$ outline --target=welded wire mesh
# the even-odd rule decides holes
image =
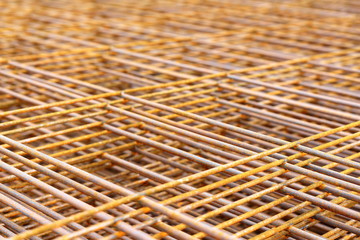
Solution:
[[[60,1],[56,4],[52,1],[44,1],[37,5],[35,1],[11,1],[10,3],[2,2],[1,28],[14,30],[4,35],[7,45],[14,41],[14,48],[31,53],[37,50],[38,52],[64,48],[82,46],[115,45],[142,40],[148,41],[179,36],[200,37],[204,35],[222,33],[229,31],[237,31],[237,37],[243,40],[239,43],[245,44],[253,41],[264,47],[269,45],[276,49],[283,45],[289,48],[300,48],[305,51],[307,47],[309,52],[321,52],[344,48],[358,44],[358,31],[356,27],[358,23],[356,15],[348,12],[334,12],[310,7],[305,3],[299,5],[284,3],[263,3],[254,1],[244,2],[240,5],[231,1],[221,4],[215,1],[187,1],[175,3],[171,1],[144,1],[135,5],[130,1],[101,1],[97,2],[87,1]],[[281,29],[276,32],[269,32],[272,28],[286,24],[285,28]],[[247,29],[260,31],[252,36],[248,36]],[[24,54],[25,53],[13,53],[9,56]],[[286,27],[287,24],[291,24],[292,28]],[[22,50],[21,45],[25,45]],[[16,35],[21,32],[20,36]]]
[[[48,54],[31,55],[16,57],[3,62],[0,73],[4,88],[1,90],[7,97],[10,90],[11,91],[39,98],[41,94],[44,101],[60,100],[125,89],[142,86],[149,86],[158,83],[174,82],[180,80],[205,76],[200,79],[206,78],[224,83],[231,82],[231,85],[239,87],[237,91],[254,88],[257,94],[270,99],[281,98],[283,102],[289,99],[307,104],[323,105],[327,107],[338,109],[344,112],[357,112],[358,88],[357,70],[358,66],[357,60],[358,50],[353,49],[324,54],[277,63],[264,64],[259,66],[219,73],[214,70],[166,59],[133,52],[117,48],[109,48],[103,48],[66,50]],[[228,77],[216,78],[218,75]],[[275,91],[275,95],[268,91]],[[205,77],[208,73],[211,77]],[[215,78],[211,78],[213,73]]]
[[[358,36],[355,34],[353,39],[344,37],[344,33],[340,31],[336,34],[331,28],[325,32],[333,33],[328,36],[320,38],[323,34],[320,27],[316,26],[313,28],[308,23],[301,26],[291,25],[282,25],[273,27],[248,29],[241,31],[234,31],[226,32],[212,36],[206,36],[190,39],[171,39],[154,43],[135,44],[131,46],[119,46],[117,52],[127,54],[131,51],[138,55],[145,57],[150,56],[176,62],[200,67],[215,71],[226,71],[283,61],[322,54],[335,52],[357,47],[358,43]]]
[[[6,144],[0,150],[5,156],[1,162],[9,188],[23,187],[22,194],[28,197],[38,198],[50,192],[49,201],[58,206],[63,206],[62,214],[67,218],[41,227],[42,232],[48,232],[50,226],[57,227],[49,237],[58,235],[60,226],[69,231],[62,223],[73,222],[71,216],[82,216],[76,222],[89,230],[81,230],[81,226],[74,226],[79,230],[78,234],[94,233],[111,238],[115,236],[143,234],[160,236],[181,234],[188,237],[202,238],[206,236],[224,239],[239,237],[261,239],[289,234],[304,236],[343,234],[356,234],[357,227],[343,230],[345,226],[357,225],[358,163],[352,160],[358,157],[358,121],[291,142],[240,126],[245,120],[239,109],[215,100],[211,93],[217,84],[203,83],[202,89],[209,92],[200,95],[199,86],[184,82],[175,89],[147,88],[151,93],[143,95],[115,92],[83,99],[79,99],[6,112],[0,115],[16,117],[15,121],[8,121],[1,124],[2,132],[1,141]],[[107,214],[98,214],[91,228],[86,220],[92,211],[90,206],[102,208]],[[121,214],[116,207],[121,202],[132,209]],[[127,226],[113,226],[117,220],[144,231],[138,232]],[[334,232],[326,223],[330,221],[341,229]],[[40,220],[27,219],[31,227],[36,227]],[[75,203],[71,195],[82,197],[82,203]],[[24,228],[23,222],[12,219],[7,214],[3,215]],[[191,93],[184,93],[180,87],[191,87]],[[105,100],[116,95],[118,100]],[[54,186],[62,192],[55,194]],[[36,179],[40,179],[46,185],[38,183]],[[14,175],[25,181],[15,180]],[[224,94],[231,95],[229,91],[224,90]],[[10,206],[21,212],[14,204]],[[110,203],[109,197],[117,200]],[[27,218],[35,218],[30,213]],[[30,163],[24,159],[33,159]],[[25,236],[20,234],[15,239]]]
[[[310,137],[312,141],[307,141],[302,144],[313,149],[321,149],[323,145],[343,159],[351,155],[350,159],[358,157],[358,144],[356,140],[358,136],[357,123],[352,123],[349,128],[342,125],[359,119],[356,113],[341,113],[343,117],[336,122],[331,115],[331,121],[327,121],[327,116],[323,106],[317,102],[305,103],[299,102],[295,107],[292,102],[276,101],[267,102],[263,97],[251,92],[253,88],[259,89],[256,84],[266,83],[266,79],[258,82],[253,81],[250,86],[229,82],[231,75],[221,73],[205,78],[200,78],[131,90],[127,93],[113,92],[98,96],[88,96],[92,101],[85,104],[81,98],[67,103],[55,102],[48,107],[44,106],[27,109],[21,109],[3,113],[2,117],[17,119],[11,122],[5,122],[1,125],[5,130],[4,135],[20,137],[19,140],[61,160],[72,159],[75,166],[83,164],[85,160],[94,165],[99,161],[100,169],[106,168],[106,163],[96,159],[104,157],[104,152],[114,154],[124,161],[119,166],[131,171],[119,182],[134,181],[130,186],[139,182],[140,186],[131,189],[136,192],[142,191],[145,186],[150,188],[158,185],[145,185],[144,181],[128,178],[130,173],[138,176],[138,165],[127,166],[128,162],[133,163],[139,161],[148,164],[154,163],[159,172],[157,177],[167,176],[165,172],[169,172],[170,176],[180,177],[221,165],[275,148],[290,141],[293,146],[280,152],[276,159],[286,158],[298,153],[296,148],[303,137]],[[344,166],[333,163],[335,171],[329,172],[326,166],[334,161],[341,161],[337,158],[324,159],[322,154],[315,165],[305,169],[297,169],[289,176],[294,177],[301,173],[308,177],[321,180],[325,177],[330,186],[338,186],[338,178],[352,182],[357,180],[335,173],[348,170]],[[297,233],[300,229],[291,230],[283,223],[269,227],[265,225],[254,233],[241,226],[231,227],[224,223],[230,233],[250,231],[246,238],[276,233],[269,230],[276,226],[283,227],[294,234],[321,233],[327,236],[344,233],[335,232],[328,226],[308,225],[308,218],[303,219],[295,214],[294,219],[302,219],[298,225],[310,227],[308,232]],[[298,77],[298,73],[290,74],[286,72],[297,67],[286,64],[275,64],[275,71],[270,65],[247,70],[265,76],[270,69],[270,81],[276,81],[274,72],[287,73],[291,77]],[[240,170],[249,170],[266,165],[260,161],[241,165]],[[285,209],[272,209],[261,213],[260,221],[273,215],[273,211],[280,213]],[[16,94],[13,96],[40,106],[43,102],[35,101],[23,94]],[[210,219],[206,222],[217,225],[228,218],[216,217],[209,213]],[[300,154],[293,163],[305,164],[312,157]],[[217,213],[213,207],[205,211],[202,207],[199,213],[189,213],[195,217],[200,217],[208,212]],[[101,129],[108,122],[116,125],[120,130],[105,131]],[[244,204],[243,213],[253,209],[253,213],[259,213],[258,207]],[[84,167],[87,171],[104,177],[110,174],[97,172],[97,168]],[[161,221],[157,218],[137,226],[145,227],[163,221],[161,216]],[[245,226],[253,226],[258,220],[243,218]],[[342,130],[328,135],[320,132],[329,131],[338,125]],[[198,179],[200,185],[190,185],[197,188],[206,187],[212,182],[201,183]],[[190,233],[194,235],[198,229],[191,225],[195,230],[184,230],[186,234]],[[283,93],[294,88],[285,85],[286,89],[281,89]],[[156,163],[143,159],[147,157],[154,158]],[[165,194],[165,198],[155,198],[160,201],[172,197]],[[318,134],[322,137],[312,139],[312,134]],[[256,206],[265,206],[266,202],[258,202]],[[110,233],[99,230],[98,234],[106,235]],[[70,138],[78,139],[81,143],[74,143]],[[228,224],[236,216],[230,214]],[[241,148],[234,151],[230,144]],[[267,171],[262,171],[260,176],[266,176]],[[247,91],[238,91],[239,85]],[[28,118],[18,119],[24,113]],[[89,150],[89,154],[83,154],[82,150]],[[293,211],[298,206],[290,200],[293,205]],[[173,225],[183,223],[178,219]],[[320,174],[337,177],[332,179]],[[104,97],[113,98],[104,102]],[[269,168],[270,173],[278,169]],[[52,133],[53,129],[62,134]],[[146,172],[141,176],[149,177]],[[250,194],[246,195],[240,195],[243,199]],[[259,106],[263,106],[259,115]],[[175,166],[175,170],[170,170],[171,166]],[[323,221],[332,221],[321,217]],[[46,139],[48,136],[57,140]],[[283,99],[289,99],[285,96],[279,97]],[[332,113],[339,110],[330,109]],[[215,194],[222,190],[216,189]],[[38,129],[46,127],[37,133]],[[45,145],[42,141],[51,143]],[[330,189],[334,195],[335,189]],[[181,162],[175,164],[173,160]],[[318,114],[323,114],[319,119]],[[187,203],[181,202],[180,206]],[[272,97],[275,93],[269,93]],[[276,118],[272,118],[276,112]],[[284,216],[286,220],[291,218]],[[327,192],[324,196],[329,197]],[[301,113],[306,111],[306,115]]]
[[[343,240],[360,239],[360,162],[359,25],[359,3],[353,0],[340,1],[328,0],[310,1],[266,0],[222,1],[216,0],[152,1],[76,0],[16,0],[0,1],[0,239],[165,239],[209,239],[296,240],[319,239]]]

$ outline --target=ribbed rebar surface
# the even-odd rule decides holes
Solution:
[[[126,0],[3,0],[0,6],[0,239],[22,240],[59,239],[187,240],[204,239],[232,240],[236,239],[267,240],[360,240],[360,2],[353,0],[144,0],[140,1]]]

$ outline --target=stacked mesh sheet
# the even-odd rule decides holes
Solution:
[[[287,239],[294,240],[317,239],[347,240],[360,238],[360,59],[359,2],[350,0],[344,1],[231,0],[181,1],[162,0],[141,2],[104,0],[49,1],[17,0],[0,3],[0,182],[0,239],[162,239],[166,240],[179,239]]]

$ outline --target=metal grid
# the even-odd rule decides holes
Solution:
[[[74,13],[64,15],[64,12],[60,11],[47,11],[49,10],[35,11],[21,18],[12,16],[7,19],[2,19],[8,29],[14,28],[14,35],[18,29],[31,34],[43,36],[56,40],[58,39],[66,41],[78,42],[85,46],[90,46],[112,45],[128,43],[136,41],[147,41],[175,37],[179,35],[144,27],[131,20],[125,20],[116,18],[104,19],[93,18],[87,15]]]
[[[237,107],[241,109],[244,114],[254,118],[253,127],[262,129],[271,135],[274,127],[287,130],[292,129],[289,134],[277,134],[278,137],[288,136],[291,142],[299,136],[313,134],[357,120],[359,98],[358,93],[359,87],[355,84],[358,80],[352,71],[349,75],[339,73],[338,67],[332,67],[321,62],[332,60],[347,63],[349,56],[356,54],[357,50],[346,50],[340,52],[321,55],[314,57],[293,60],[250,68],[218,73],[208,76],[194,78],[194,81],[214,81],[220,83],[222,88],[233,90],[235,86],[237,93],[218,95],[223,101],[234,100]],[[0,72],[4,87],[1,91],[5,100],[2,105],[3,112],[10,109],[34,105],[32,101],[25,100],[29,97],[49,103],[52,102],[110,92],[143,85],[148,86],[163,82],[171,82],[192,77],[207,73],[194,70],[203,70],[190,65],[171,65],[171,61],[163,61],[156,65],[157,58],[142,59],[136,55],[135,61],[126,59],[124,51],[115,49],[111,51],[104,49],[86,49],[74,51],[66,51],[62,54],[58,53],[22,57],[6,62]],[[121,58],[112,56],[110,53],[116,54],[121,53]],[[149,65],[149,59],[153,61],[154,68]],[[329,128],[324,128],[316,124],[325,124]],[[307,130],[303,132],[304,126],[309,126]],[[298,117],[305,120],[293,120]],[[265,114],[262,110],[271,111]],[[129,57],[135,57],[130,52]],[[214,90],[216,95],[220,93]],[[204,90],[195,90],[201,92]]]
[[[165,42],[135,45],[127,47],[118,46],[137,53],[149,55],[183,63],[194,65],[221,71],[227,71],[235,69],[263,64],[271,63],[271,61],[283,61],[308,56],[338,51],[357,47],[359,42],[358,35],[349,28],[343,28],[335,26],[323,28],[323,25],[313,26],[312,22],[303,24],[279,25],[273,27],[261,28],[250,28],[239,31],[233,31],[225,32],[212,36],[206,36],[185,40],[187,39],[177,41],[171,40]],[[334,28],[338,28],[338,32],[334,32]],[[344,31],[349,32],[348,36]]]
[[[189,78],[195,76],[209,74],[209,70],[192,66],[154,58],[145,58],[132,53],[126,54],[115,49],[109,50],[107,47],[89,49],[89,48],[59,51],[47,54],[40,54],[15,57],[0,64],[0,78],[2,82],[1,92],[3,101],[1,105],[3,111],[10,109],[22,107],[31,106],[31,104],[16,97],[19,93],[48,103],[56,101],[102,93],[142,86],[147,86],[167,82],[172,82]]]
[[[360,151],[359,19],[359,4],[354,0],[338,1],[330,0],[310,1],[266,0],[221,1],[217,0],[151,1],[78,0],[17,0],[0,2],[0,239],[125,239],[165,239],[202,239],[301,240],[316,239],[347,240],[360,239]]]
[[[267,31],[266,28],[289,23],[293,26],[306,24],[307,20],[314,20],[324,28],[332,28],[327,31],[320,28],[312,31],[319,32],[322,37],[330,35],[327,42],[334,42],[335,47],[343,48],[356,43],[358,32],[356,28],[357,19],[351,13],[331,12],[313,8],[297,7],[293,4],[277,3],[270,4],[253,1],[248,2],[244,1],[243,5],[229,1],[221,4],[215,1],[187,1],[176,3],[169,1],[144,1],[134,6],[131,1],[101,1],[97,2],[87,1],[60,1],[56,3],[49,1],[42,1],[37,5],[33,1],[2,3],[3,13],[0,18],[3,22],[2,26],[12,26],[19,30],[51,39],[47,41],[57,41],[59,45],[67,43],[67,41],[74,42],[87,46],[103,44],[108,45],[120,44],[140,40],[152,40],[178,36],[187,36],[198,37],[203,35],[233,31],[242,33],[246,29],[257,29]],[[312,34],[294,42],[291,35],[285,35],[289,31],[293,31],[292,35],[311,27],[307,25],[297,30],[285,29],[277,33],[283,36],[276,36],[276,42],[282,41],[287,44],[303,45],[309,48],[309,42],[316,40],[316,34]],[[346,38],[347,42],[343,40],[335,42],[337,38]],[[318,47],[317,51],[324,51],[327,49]],[[264,40],[264,37],[253,35],[257,38]],[[282,40],[284,36],[291,39]],[[275,40],[268,37],[267,41]],[[325,44],[321,42],[316,45]]]
[[[303,104],[294,107],[291,103],[284,106],[284,102],[278,102],[279,106],[277,107],[274,102],[266,103],[262,97],[257,95],[251,95],[250,88],[249,86],[241,86],[248,88],[246,92],[232,91],[235,89],[232,85],[230,89],[225,87],[229,85],[228,80],[229,74],[220,73],[209,77],[200,78],[151,87],[146,87],[127,91],[138,97],[133,97],[130,95],[122,94],[122,98],[134,101],[133,104],[131,102],[127,102],[127,104],[135,105],[137,108],[132,108],[122,107],[125,100],[119,97],[120,93],[118,92],[105,94],[109,96],[116,96],[120,100],[115,100],[115,103],[119,102],[120,106],[125,109],[132,110],[129,112],[141,113],[140,116],[148,117],[147,120],[138,116],[130,115],[134,117],[133,124],[127,123],[129,127],[125,126],[124,129],[128,129],[136,127],[140,124],[142,130],[144,121],[145,123],[156,124],[153,126],[163,128],[165,125],[155,125],[160,123],[155,121],[163,121],[167,124],[170,123],[164,119],[168,119],[160,109],[174,113],[171,117],[176,118],[176,122],[181,121],[190,122],[190,128],[183,125],[174,125],[178,127],[177,132],[180,129],[185,129],[184,133],[174,132],[187,137],[191,133],[187,129],[200,134],[208,134],[204,136],[216,137],[212,133],[214,133],[221,141],[216,144],[223,144],[232,139],[237,138],[238,143],[242,142],[241,148],[246,141],[245,148],[247,154],[251,153],[248,151],[258,151],[269,150],[277,146],[276,143],[279,144],[281,138],[290,141],[298,140],[305,136],[310,136],[315,133],[330,129],[335,126],[339,126],[345,122],[343,121],[352,121],[360,118],[354,114],[348,114],[349,119],[343,119],[338,123],[332,119],[332,121],[326,121],[326,117],[317,118],[317,115],[326,113],[322,108],[320,112],[315,109],[307,109],[309,105]],[[169,150],[165,145],[177,146],[176,147],[171,150],[177,149],[184,150],[192,149],[194,151],[201,149],[201,151],[195,155],[206,159],[210,158],[223,164],[236,159],[234,155],[232,158],[224,153],[221,154],[215,150],[197,143],[191,143],[185,138],[167,134],[162,130],[157,130],[150,127],[150,131],[146,126],[143,134],[150,134],[147,138],[155,137],[160,136],[160,143],[162,143],[160,150],[166,149],[168,151],[163,152],[164,156],[160,162],[166,162],[169,156],[167,155]],[[266,139],[260,139],[263,141],[259,141],[254,135],[250,135],[250,137],[243,133],[233,132],[226,128],[222,130],[216,125],[205,126],[203,123],[201,128],[206,127],[206,130],[211,133],[207,133],[193,129],[194,124],[189,117],[196,120],[201,124],[200,120],[209,122],[205,119],[196,117],[196,115],[189,115],[185,112],[197,113],[197,116],[207,116],[214,120],[219,120],[232,124],[228,126],[235,126],[246,131],[252,131],[252,134],[266,133]],[[348,136],[357,136],[357,125],[354,125],[350,131],[338,132],[328,136],[324,136],[318,140],[316,139],[312,140],[312,142],[306,142],[306,146],[314,148],[329,141],[330,142],[337,142],[342,150],[348,148],[345,146],[351,145],[351,150],[355,152],[350,155],[356,155],[357,143],[350,138],[349,143],[344,143],[339,140]],[[83,139],[90,140],[86,144],[78,145],[86,149],[90,146],[104,146],[101,144],[111,144],[112,149],[122,148],[125,144],[126,147],[128,143],[127,141],[114,144],[115,140],[108,136],[104,136],[101,141],[96,139],[88,139],[87,137],[97,136],[97,132],[101,131],[97,129],[89,132],[87,132],[88,128],[83,130],[90,134]],[[15,123],[16,128],[11,132],[8,128],[7,130],[16,135],[23,135],[25,130],[20,127],[18,130],[21,122],[25,122],[29,130],[33,131],[35,126],[31,126],[31,119],[28,118],[24,121],[18,120],[11,123],[3,123],[8,127]],[[64,124],[69,121],[67,116],[63,121],[59,117],[58,112],[54,115],[33,116],[33,119],[37,122],[42,119],[47,122],[54,116],[54,124]],[[133,141],[137,141],[129,145],[133,146],[139,144],[153,147],[157,149],[160,147],[154,142],[149,142],[142,138],[138,139],[137,134],[133,135],[125,135]],[[259,72],[272,76],[274,75],[274,69],[270,68],[272,74],[270,74],[264,70],[269,71],[269,66],[263,66],[265,67],[254,68],[250,70],[248,69],[249,72],[256,72],[259,76]],[[43,103],[32,99],[24,95],[17,94],[14,96],[36,105]],[[76,133],[73,137],[77,139],[82,139],[78,131],[83,128],[74,124],[69,132],[76,131]],[[106,102],[99,105],[100,106],[94,105],[87,108],[83,104],[78,106],[85,107],[85,111],[97,107],[109,107],[109,103]],[[254,109],[253,106],[259,107],[261,104],[266,112],[262,111],[260,116]],[[281,73],[284,72],[284,70],[280,68],[287,64],[275,64],[275,69]],[[13,114],[16,112],[3,113],[3,117],[7,116],[11,116],[12,119],[16,119],[19,117]],[[44,127],[52,129],[52,124],[48,125],[44,122],[42,125],[40,121],[38,127]],[[55,140],[56,141],[55,146],[62,146],[67,142]],[[64,105],[66,109],[69,109],[72,113],[73,109],[77,113],[73,106],[69,105]],[[111,113],[119,113],[124,114],[124,111],[116,112],[114,108],[110,108]],[[157,113],[157,115],[147,115],[144,110]],[[74,148],[77,150],[68,151],[68,153],[74,154],[78,153],[79,148]],[[274,110],[277,115],[277,119],[266,118],[266,116],[272,117],[274,114]],[[70,115],[75,117],[71,121],[71,123],[82,117],[74,115]],[[26,109],[21,109],[17,112],[29,114]],[[280,119],[282,121],[282,125],[286,127],[275,127],[281,125],[276,120]],[[164,129],[168,131],[172,131],[175,129],[168,126]],[[88,98],[99,98],[103,102],[102,96],[92,96]],[[192,134],[191,136],[198,140],[203,139],[198,136]],[[315,166],[309,169],[316,169],[317,173],[322,170]],[[294,68],[294,66],[285,68],[286,72]],[[320,163],[321,167],[329,163],[325,161]],[[300,117],[306,120],[295,120],[294,117]],[[165,106],[170,106],[175,104],[176,108],[168,108]],[[102,118],[100,122],[94,125],[103,123],[106,119]],[[139,103],[143,103],[143,106],[138,106],[134,103]],[[246,103],[246,106],[237,104],[240,102]],[[67,130],[60,128],[60,132],[67,132]],[[201,166],[195,165],[195,169],[199,170]],[[116,119],[114,122],[119,123],[119,119],[112,115]],[[182,144],[190,144],[192,148],[188,146],[182,146]],[[38,143],[33,146],[42,146],[42,143]],[[134,156],[134,153],[130,153],[125,156]],[[172,145],[168,142],[174,141],[178,141]],[[62,109],[56,108],[51,111],[58,111]],[[296,154],[296,152],[291,151],[287,154]],[[161,105],[153,105],[157,102],[161,102]],[[84,101],[80,99],[76,100],[72,102]],[[306,115],[300,113],[307,110]],[[262,166],[261,162],[254,166]],[[338,171],[345,170],[341,166]],[[62,104],[55,101],[54,105]],[[337,148],[331,148],[328,150],[337,150]],[[315,232],[319,233],[320,229],[316,229]],[[260,146],[260,148],[255,148],[251,146]],[[154,154],[161,154],[154,150]],[[346,155],[340,155],[342,158],[348,156]],[[257,82],[253,81],[252,85],[257,84]],[[222,124],[218,121],[215,121],[216,124]],[[155,109],[147,109],[150,107],[155,107]],[[198,83],[201,79],[204,83]],[[37,109],[43,110],[43,106]],[[49,139],[49,143],[55,141]],[[192,160],[197,159],[193,155]],[[146,103],[142,102],[145,97]],[[215,79],[217,81],[211,81],[211,79]],[[90,112],[87,116],[92,116]],[[216,135],[216,133],[221,133],[221,135]],[[273,139],[277,139],[274,144]],[[186,117],[184,118],[179,118],[179,116]],[[184,166],[188,165],[181,162]],[[107,109],[103,114],[109,111]],[[236,152],[240,154],[245,152]],[[180,167],[181,165],[177,164],[176,166]],[[185,114],[180,116],[179,113]],[[313,102],[311,106],[315,106]],[[93,114],[97,116],[97,112]],[[283,124],[287,121],[287,125]],[[49,152],[53,152],[52,148]],[[282,153],[287,157],[286,153]],[[81,154],[78,158],[82,158]],[[328,233],[329,237],[332,233]],[[335,112],[332,109],[332,114]],[[340,176],[336,175],[337,179]],[[140,123],[135,121],[142,121]],[[142,137],[144,135],[138,134]],[[279,138],[270,137],[275,136]],[[165,140],[167,136],[169,139]],[[242,156],[243,155],[239,155],[238,158]],[[125,134],[123,131],[121,134]],[[99,145],[99,141],[102,143]],[[136,168],[130,168],[133,170]],[[61,110],[59,114],[61,115]],[[69,113],[65,111],[64,113]],[[123,136],[119,138],[124,138]],[[220,156],[215,155],[220,154]],[[258,232],[254,234],[259,234]],[[215,145],[219,146],[223,145]]]
[[[59,50],[69,49],[76,48],[92,47],[99,46],[98,44],[94,43],[85,42],[81,40],[69,38],[58,35],[49,34],[44,32],[38,31],[21,32],[24,30],[20,28],[21,29],[6,29],[2,31],[1,30],[0,48],[2,58],[12,57],[25,55],[42,53],[49,52],[53,52]]]
[[[68,160],[76,172],[86,169],[82,176],[88,178],[90,173],[126,187],[133,194],[182,177],[186,177],[240,159],[239,172],[233,173],[235,177],[257,168],[266,170],[254,173],[250,180],[278,171],[284,158],[294,156],[294,164],[312,161],[313,157],[298,153],[298,142],[306,136],[309,141],[300,144],[315,150],[323,148],[341,158],[357,159],[358,155],[358,122],[350,123],[360,118],[355,112],[334,109],[315,101],[291,101],[284,93],[291,91],[290,98],[298,98],[303,96],[304,91],[293,93],[300,76],[310,79],[307,75],[298,73],[299,66],[307,66],[309,59],[264,66],[159,85],[129,90],[124,93],[101,89],[106,94],[62,102],[57,102],[56,94],[61,94],[66,98],[82,97],[83,91],[63,88],[52,88],[48,81],[39,86],[50,91],[44,99],[53,103],[47,107],[41,98],[34,99],[28,92],[8,90],[7,94],[28,104],[41,106],[27,109],[20,109],[1,113],[3,134],[64,162]],[[204,218],[205,222],[214,225],[226,226],[227,235],[247,232],[245,239],[261,236],[272,236],[274,227],[284,228],[283,234],[308,237],[318,233],[327,236],[346,236],[357,233],[354,228],[348,229],[354,221],[345,226],[349,219],[330,213],[331,218],[313,217],[301,218],[306,212],[298,210],[280,218],[264,226],[254,224],[289,209],[304,209],[299,201],[287,200],[278,208],[270,208],[262,212],[260,206],[264,205],[271,206],[283,192],[275,192],[252,201],[259,191],[268,191],[255,184],[254,189],[242,187],[249,181],[247,177],[239,188],[245,191],[233,193],[222,204],[209,206],[200,205],[185,212],[193,217],[210,216]],[[177,239],[204,236],[195,233],[206,229],[212,238],[220,237],[209,225],[197,227],[197,222],[182,215],[173,219],[174,213],[160,207],[151,205],[151,209],[158,210],[157,217],[151,214],[139,220],[130,218],[125,222],[143,231],[136,231],[128,226],[108,227],[115,222],[107,217],[100,217],[98,230],[96,220],[79,222],[80,226],[68,226],[75,231],[89,226],[92,237],[106,236],[111,239],[124,233],[134,238],[145,238],[141,233],[161,237],[171,233]],[[298,169],[288,176],[277,179],[277,184],[290,181],[300,173],[310,178],[330,181],[330,193],[350,199],[347,192],[334,191],[339,179],[356,183],[357,171],[352,172],[344,162],[340,165],[331,163],[340,159],[328,159],[322,155],[311,166]],[[194,188],[207,188],[213,181],[197,179],[179,193],[177,189],[165,190],[151,197],[158,201],[176,200],[172,208],[177,208],[221,192],[236,186],[232,184],[206,192],[200,192]],[[4,223],[16,223],[17,231],[35,227],[50,221],[42,218],[36,218],[18,205],[11,205],[13,209],[6,208],[4,212],[20,211],[22,220],[26,216],[32,218],[18,222],[5,214]],[[55,204],[54,209],[64,210],[52,220],[62,219],[88,208],[69,201],[67,194],[48,201]],[[27,181],[34,183],[34,179],[25,178],[22,182],[4,180],[6,184],[15,184],[14,189],[33,199],[41,200],[46,191],[57,191],[35,184],[36,195],[28,193]],[[110,200],[102,196],[103,202],[93,193],[80,199],[93,206],[108,206],[100,204]],[[318,57],[313,61],[321,62],[332,59],[347,59],[349,50],[328,56]],[[262,160],[263,154],[289,142],[285,149],[280,151],[271,159]],[[183,191],[196,193],[193,200],[184,203],[185,196],[179,203],[176,197]],[[238,214],[252,212],[258,217],[244,217],[240,223],[231,224]],[[81,193],[68,190],[75,182],[70,182],[68,186],[56,185],[56,188],[82,197]],[[75,175],[58,170],[60,174],[80,183],[86,183]],[[93,186],[98,191],[105,191],[107,196],[115,199],[125,195],[117,195],[112,191]],[[167,226],[158,227],[164,222],[172,227],[186,222],[181,231],[175,231]],[[285,227],[285,222],[295,218],[300,227]],[[43,238],[55,238],[57,234],[69,234],[63,230],[56,230]],[[265,82],[273,82],[283,89],[263,88]],[[129,202],[131,207],[140,208],[144,205],[135,198]],[[36,177],[53,185],[52,178],[34,173]],[[120,220],[128,219],[120,213],[106,212]],[[245,164],[242,160],[257,153],[258,158]],[[334,199],[327,191],[318,193],[329,201]],[[357,211],[356,203],[349,203],[347,212]],[[107,152],[124,161],[119,162],[105,157]],[[147,170],[154,167],[156,175],[149,178]],[[343,171],[350,171],[353,178],[337,174]],[[12,160],[22,161],[12,154],[8,164],[17,164]],[[303,183],[297,190],[310,186],[313,181]],[[245,203],[232,209],[231,201]],[[19,87],[22,81],[12,79],[14,86]],[[219,216],[217,208],[224,209],[231,208]],[[333,230],[330,226],[340,226],[347,230]],[[242,72],[242,80],[235,79],[237,72]],[[225,171],[217,180],[228,179]],[[34,164],[22,171],[38,169]],[[266,169],[272,160],[279,164]],[[104,128],[104,123],[110,123],[111,130]],[[290,78],[283,84],[277,79]],[[11,152],[5,151],[1,153],[17,152],[16,148],[10,148]],[[81,230],[87,237],[91,237],[86,230]],[[29,155],[19,154],[32,159],[35,155]],[[330,173],[326,168],[329,163],[332,167]],[[144,167],[144,172],[139,173],[139,166]],[[61,183],[71,181],[61,177]],[[46,215],[55,213],[46,209]],[[10,169],[12,174],[22,174]],[[252,79],[251,83],[246,82],[247,77]],[[292,199],[292,194],[283,197]],[[296,198],[305,197],[297,193]],[[7,204],[12,200],[4,198]],[[263,96],[258,94],[265,89]],[[332,131],[335,126],[341,129]],[[241,198],[252,199],[247,202]]]
[[[358,233],[358,190],[359,164],[355,161],[358,157],[359,133],[356,128],[360,125],[359,121],[290,142],[241,125],[244,121],[250,123],[239,109],[218,98],[224,95],[233,95],[234,91],[225,90],[221,84],[214,82],[197,83],[189,80],[180,82],[124,92],[117,92],[43,105],[1,113],[1,117],[10,117],[16,120],[1,123],[2,134],[0,139],[4,144],[0,149],[3,155],[1,166],[8,191],[0,201],[7,204],[2,215],[20,227],[36,229],[13,237],[19,239],[33,235],[51,238],[64,234],[73,237],[94,234],[110,239],[125,236],[132,238],[148,239],[152,236],[163,238],[169,235],[177,239],[187,239],[208,237],[218,239],[275,239],[288,234],[313,239],[320,239],[319,235],[330,236],[346,236]],[[26,210],[10,202],[14,198],[23,201],[34,199],[37,206],[22,205]],[[40,211],[45,220],[32,214],[41,205],[48,208]],[[16,189],[19,194],[11,195],[10,188]],[[139,91],[149,91],[144,95],[138,95]],[[55,216],[52,210],[60,214]],[[51,217],[52,223],[46,222]]]

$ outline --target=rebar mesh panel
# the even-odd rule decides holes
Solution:
[[[0,239],[46,239],[89,239],[194,240],[198,239],[305,240],[341,240],[360,239],[360,186],[359,37],[359,3],[353,0],[340,1],[328,0],[311,1],[263,0],[224,1],[214,0],[155,1],[73,0],[49,1],[18,0],[0,2]]]
[[[208,236],[215,238],[223,234],[225,239],[233,235],[247,238],[288,234],[293,229],[311,234],[326,234],[332,230],[317,221],[328,214],[340,224],[353,220],[358,221],[355,213],[358,205],[350,199],[356,199],[358,170],[356,162],[351,160],[358,158],[358,133],[352,129],[360,124],[356,122],[293,142],[289,142],[236,125],[239,114],[232,114],[232,108],[223,105],[219,110],[206,111],[194,106],[188,101],[171,106],[167,103],[172,98],[153,101],[125,94],[118,100],[104,100],[115,93],[93,96],[92,100],[80,99],[2,113],[2,117],[9,114],[19,120],[3,122],[1,139],[4,143],[2,153],[10,157],[4,157],[1,163],[8,172],[4,177],[11,179],[13,175],[20,177],[30,165],[25,159],[32,159],[30,172],[25,173],[46,183],[46,187],[36,184],[44,191],[52,191],[51,186],[64,191],[68,188],[92,182],[102,187],[89,186],[87,193],[94,189],[93,195],[84,195],[85,203],[96,207],[110,197],[135,209],[143,207],[138,214],[152,212],[151,216],[166,224],[180,229],[184,233],[200,238]],[[152,228],[163,231],[152,218],[139,225],[124,215],[112,208],[106,212],[116,216],[123,216],[129,225],[150,228],[149,236]],[[95,233],[105,235],[110,234],[114,221],[101,216],[105,227]],[[79,209],[70,206],[63,210],[66,217],[75,214]],[[7,187],[22,185],[21,181],[8,181]],[[24,195],[31,198],[41,197],[31,192],[23,191]],[[118,187],[125,187],[132,192],[128,197],[120,198],[127,191]],[[152,193],[150,197],[136,193],[143,191]],[[345,201],[336,194],[353,197]],[[204,223],[209,231],[200,233]],[[215,231],[215,225],[225,230],[220,232]],[[78,221],[84,227],[88,227],[86,223]],[[338,185],[345,189],[336,191]],[[315,215],[325,210],[325,215]],[[203,224],[193,218],[203,219]],[[183,213],[175,215],[175,209]],[[211,108],[209,103],[202,108]],[[331,194],[323,189],[336,192]],[[345,180],[335,180],[334,176]],[[268,179],[260,182],[256,179]],[[226,166],[233,166],[225,171]],[[74,195],[81,194],[74,190]]]

